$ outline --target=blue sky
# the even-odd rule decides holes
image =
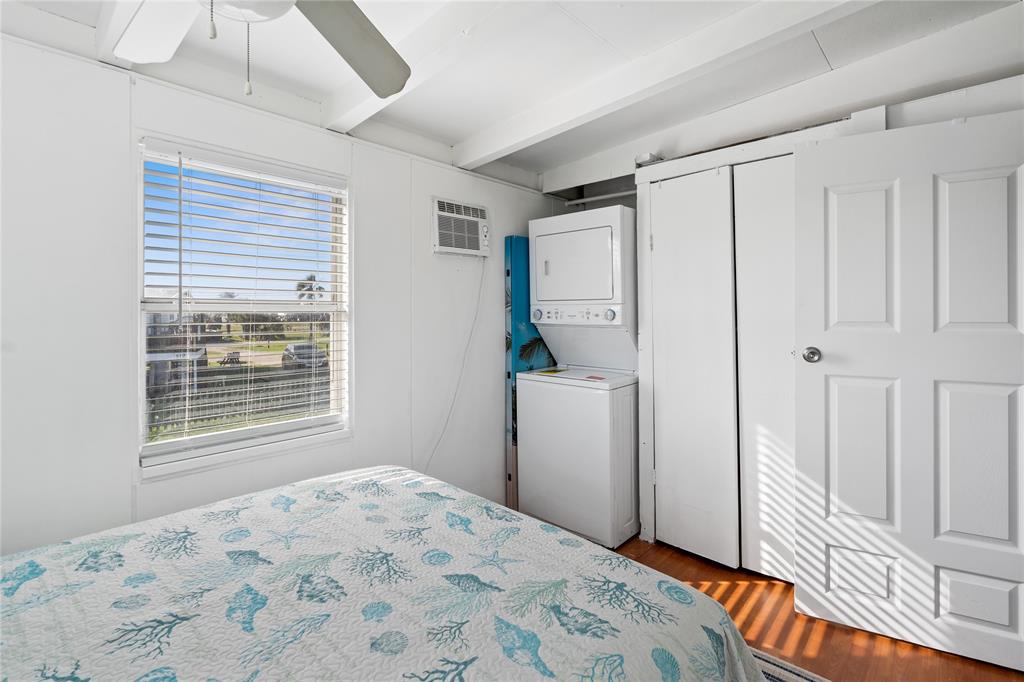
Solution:
[[[293,187],[186,167],[183,171],[182,235],[184,240],[183,284],[194,298],[220,299],[223,291],[234,291],[239,299],[296,301],[295,284],[313,273],[328,293],[333,283],[331,245],[336,239],[331,222],[330,196]],[[146,287],[177,287],[178,192],[177,166],[146,159],[144,202]]]

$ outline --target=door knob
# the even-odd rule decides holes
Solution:
[[[813,347],[807,347],[802,352],[802,357],[806,362],[813,363],[820,361],[822,354],[819,348]]]

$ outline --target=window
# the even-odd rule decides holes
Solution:
[[[145,408],[142,429],[142,463],[158,463],[197,454],[191,451],[243,439],[292,437],[299,430],[338,428],[347,422],[349,317],[348,312],[348,248],[346,192],[341,188],[255,173],[146,149],[142,176],[143,272],[142,313],[144,344]]]

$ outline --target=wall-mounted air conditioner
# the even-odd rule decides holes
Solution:
[[[485,207],[451,201],[433,196],[432,201],[432,227],[434,235],[434,253],[448,253],[479,256],[489,256],[489,213]]]

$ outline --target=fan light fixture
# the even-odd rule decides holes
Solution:
[[[253,88],[250,75],[251,69],[251,24],[274,20],[280,18],[295,5],[296,0],[197,0],[201,5],[209,7],[210,18],[208,35],[210,39],[214,39],[218,36],[214,15],[246,24],[246,80],[244,86],[244,95],[253,95]]]
[[[278,19],[290,10],[295,4],[296,0],[217,0],[211,4],[208,0],[198,0],[203,7],[212,4],[214,14],[231,20],[249,23],[258,23]]]

